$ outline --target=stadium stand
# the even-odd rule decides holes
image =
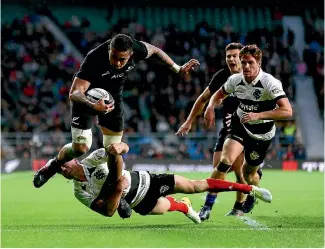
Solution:
[[[285,90],[291,101],[295,102],[295,89],[292,77],[297,74],[306,74],[314,78],[315,90],[319,98],[319,104],[323,114],[323,63],[324,59],[323,46],[323,31],[318,25],[320,17],[306,10],[306,48],[302,59],[291,45],[295,37],[291,31],[286,38],[281,24],[281,13],[262,8],[235,9],[231,8],[212,9],[206,8],[165,8],[161,10],[155,7],[145,8],[126,7],[106,9],[74,7],[73,11],[64,7],[56,6],[51,9],[51,17],[62,29],[84,56],[91,49],[118,32],[128,33],[131,37],[149,42],[165,50],[177,63],[181,64],[192,56],[201,62],[201,66],[191,75],[186,76],[183,81],[155,63],[142,63],[135,72],[130,75],[129,82],[125,87],[124,98],[126,122],[125,137],[132,147],[127,157],[158,158],[172,158],[211,159],[213,146],[219,126],[210,130],[205,130],[203,117],[199,118],[192,128],[195,135],[191,138],[175,139],[173,134],[184,120],[195,100],[206,86],[211,76],[220,68],[224,66],[224,46],[231,42],[256,43],[263,49],[263,69],[281,80]],[[10,149],[10,137],[2,145],[2,156],[10,155],[10,151],[22,156],[29,156],[31,143],[36,146],[42,144],[37,153],[47,156],[54,155],[59,147],[68,141],[69,131],[69,102],[67,97],[73,75],[80,64],[53,36],[40,22],[39,15],[20,8],[11,15],[9,10],[2,20],[2,65],[1,128],[3,132],[15,132],[19,134],[34,134],[32,141],[28,135],[21,135],[21,140],[14,150]],[[267,157],[284,159],[305,158],[306,154],[295,120],[277,123],[277,135]],[[52,139],[46,139],[42,134],[53,130]],[[92,144],[98,148],[100,140]],[[94,126],[95,133],[98,128]]]

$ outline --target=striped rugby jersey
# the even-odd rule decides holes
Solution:
[[[276,100],[287,97],[282,87],[282,83],[271,75],[260,69],[258,76],[250,83],[246,82],[242,73],[235,74],[229,77],[225,84],[222,87],[223,91],[227,94],[233,93],[238,99],[240,103],[237,109],[236,113],[240,119],[245,113],[251,112],[258,113],[273,110],[276,108]],[[260,140],[269,140],[273,138],[275,134],[275,129],[274,120],[259,120],[255,121],[252,121],[248,123],[242,124],[249,135],[253,138]]]

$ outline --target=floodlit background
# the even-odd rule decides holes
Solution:
[[[324,171],[324,5],[313,0],[303,5],[295,1],[244,1],[240,3],[225,1],[200,1],[192,3],[185,1],[101,1],[97,0],[87,1],[8,1],[1,2],[1,144],[2,198],[2,247],[264,247],[323,247]],[[123,139],[130,145],[130,151],[125,157],[126,169],[144,169],[157,172],[176,172],[194,179],[207,178],[212,170],[212,160],[213,148],[222,124],[220,110],[216,114],[218,119],[216,126],[208,130],[204,126],[203,116],[198,117],[189,135],[184,138],[176,138],[174,134],[186,118],[195,101],[205,88],[214,73],[226,65],[224,47],[230,43],[257,44],[263,51],[262,69],[282,81],[283,87],[294,109],[293,120],[277,122],[277,132],[266,158],[261,186],[269,188],[274,193],[274,202],[270,205],[260,203],[248,217],[259,225],[255,227],[250,222],[222,216],[233,206],[235,194],[223,194],[219,197],[210,220],[196,227],[179,214],[168,214],[164,217],[141,217],[135,214],[130,220],[121,220],[117,217],[109,220],[87,210],[74,199],[70,184],[59,175],[40,190],[32,187],[33,170],[37,169],[58,152],[63,145],[71,141],[68,93],[71,85],[73,76],[87,52],[117,33],[125,33],[136,39],[148,42],[162,49],[180,65],[192,58],[198,59],[202,65],[182,80],[171,71],[153,61],[145,60],[130,75],[124,90],[125,134]],[[94,119],[92,151],[102,146],[101,133]],[[204,194],[192,197],[194,208],[199,209],[204,202]],[[229,180],[235,180],[231,173]]]

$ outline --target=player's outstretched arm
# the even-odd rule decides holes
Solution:
[[[211,96],[212,95],[209,89],[209,87],[207,87],[204,91],[198,98],[195,102],[188,117],[184,123],[179,129],[175,135],[178,136],[182,136],[186,135],[190,131],[192,123],[195,119],[197,115],[203,111],[205,105]]]
[[[194,67],[199,65],[201,64],[197,61],[199,60],[193,59],[189,60],[188,62],[181,66],[177,65],[164,51],[148,43],[141,41],[145,46],[148,52],[147,58],[148,58],[155,54],[163,64],[170,68],[175,72],[181,75],[183,75],[191,71],[192,70],[194,70]]]
[[[215,115],[214,110],[216,106],[220,106],[223,99],[227,96],[222,88],[221,88],[216,92],[214,93],[210,99],[209,103],[204,114],[205,123],[208,128],[215,124]]]

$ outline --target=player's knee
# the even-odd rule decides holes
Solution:
[[[117,136],[109,135],[103,135],[103,144],[106,150],[111,144],[116,143],[120,143],[122,140],[122,135],[115,135]]]
[[[79,144],[73,143],[72,146],[74,154],[78,157],[83,155],[87,153],[89,150],[89,148],[87,144]]]

